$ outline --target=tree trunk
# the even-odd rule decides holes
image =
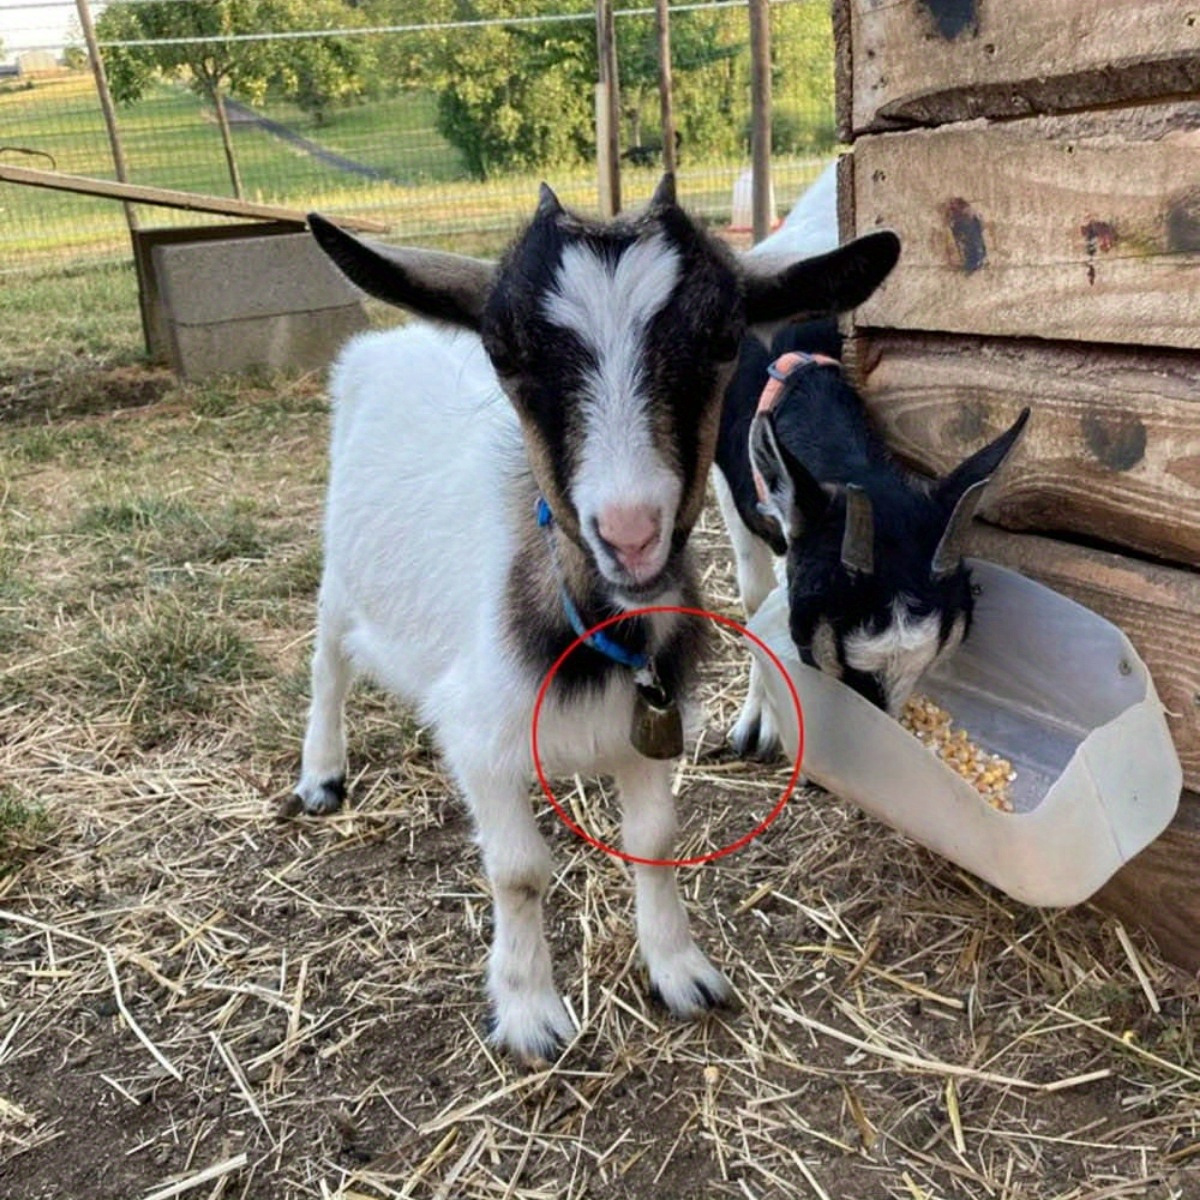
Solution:
[[[238,199],[243,199],[243,190],[233,145],[230,127],[225,107],[224,99],[219,84],[212,84],[210,88],[210,94],[215,109],[234,195]]]

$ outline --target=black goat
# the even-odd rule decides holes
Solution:
[[[896,716],[920,677],[934,662],[955,650],[969,630],[973,605],[969,573],[962,560],[962,542],[986,484],[1013,448],[1030,414],[1026,408],[1008,430],[938,481],[914,476],[894,460],[855,389],[847,381],[837,361],[841,343],[833,321],[816,321],[781,329],[769,351],[757,338],[743,338],[736,374],[725,394],[717,453],[718,493],[737,556],[739,588],[750,616],[775,585],[774,556],[786,554],[790,634],[804,662],[838,677],[875,704]],[[763,706],[760,680],[754,670],[748,699],[731,736],[738,753],[772,753],[778,740]],[[780,380],[765,404],[759,402],[772,376]]]

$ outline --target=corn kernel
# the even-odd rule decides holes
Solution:
[[[976,789],[989,805],[1003,812],[1014,812],[1008,788],[1018,777],[1010,762],[999,755],[990,752],[972,742],[965,728],[954,729],[951,715],[927,697],[913,696],[908,700],[900,717],[901,725],[916,736],[927,748]]]

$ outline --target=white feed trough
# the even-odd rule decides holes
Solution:
[[[1066,906],[1082,902],[1168,825],[1177,806],[1183,775],[1148,671],[1121,630],[1090,610],[1017,573],[981,560],[970,560],[977,596],[972,633],[958,652],[923,678],[918,689],[951,713],[977,744],[1010,760],[1017,774],[1010,793],[1015,812],[1000,812],[893,719],[830,676],[801,664],[788,634],[786,594],[778,587],[748,625],[783,661],[801,697],[805,730],[805,775],[1029,905]],[[767,697],[788,754],[795,755],[798,733],[794,710],[784,680],[754,646],[769,686]]]

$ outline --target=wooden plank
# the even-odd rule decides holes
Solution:
[[[1122,628],[1150,670],[1183,766],[1185,787],[1200,791],[1200,573],[1150,564],[1136,559],[1031,535],[1002,532],[976,521],[970,541],[970,553],[1021,571],[1083,604]]]
[[[306,213],[294,209],[190,192],[124,183],[55,171],[0,165],[0,181],[65,191],[98,197],[219,215],[291,221],[303,226],[306,222]],[[377,220],[336,215],[329,218],[345,228],[369,232],[388,232],[388,225]]]
[[[1200,975],[1200,795],[1184,793],[1175,821],[1160,837],[1128,863],[1093,897],[1093,902],[1126,924],[1139,926],[1153,937],[1164,957],[1190,973]]]
[[[850,37],[853,68],[851,119],[853,134],[904,124],[933,124],[982,117],[1008,117],[1060,112],[1195,94],[1200,88],[1200,16],[1194,6],[1178,0],[1023,0],[987,3],[982,0],[929,0],[900,4],[866,0],[841,0],[850,6]]]
[[[1027,403],[1034,413],[1015,458],[990,487],[982,515],[1005,528],[1072,533],[1200,568],[1200,356],[1185,352],[937,335],[896,334],[885,331],[856,338],[857,381],[889,444],[906,460],[928,474],[943,474],[1008,426]]]
[[[1183,103],[999,123],[971,122],[937,129],[862,137],[855,145],[855,210],[859,234],[885,225],[900,234],[904,249],[897,271],[857,313],[858,325],[1200,349],[1200,100]]]

